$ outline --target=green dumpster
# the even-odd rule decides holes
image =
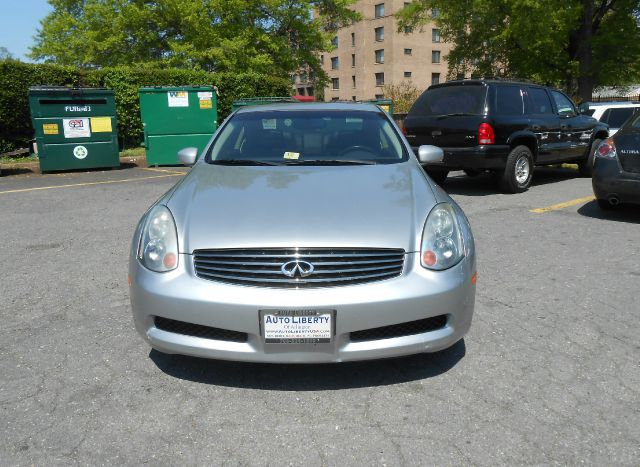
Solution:
[[[197,147],[199,152],[203,150],[217,128],[217,105],[216,94],[212,86],[187,86],[183,87],[146,87],[139,90],[141,116],[144,130],[144,140],[148,165],[174,165],[179,164],[177,152],[186,147]]]
[[[234,100],[232,103],[232,111],[234,111],[241,107],[257,105],[263,105],[277,103],[294,103],[299,101],[291,97],[252,97],[250,98],[245,98]]]
[[[117,125],[114,94],[112,90],[93,88],[75,88],[38,86],[29,88],[28,95],[32,121],[35,132],[36,144],[41,172],[76,169],[116,167],[120,166],[117,135]]]
[[[377,105],[387,112],[388,114],[393,115],[393,101],[390,99],[373,99],[375,100],[371,100],[365,101],[365,102]]]

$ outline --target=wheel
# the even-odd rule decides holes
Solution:
[[[530,186],[533,173],[533,157],[530,149],[526,146],[520,145],[512,149],[507,158],[505,168],[500,180],[500,185],[503,190],[509,193],[518,193],[526,191]]]
[[[608,211],[614,210],[617,207],[608,202],[608,200],[602,199],[597,199],[598,206],[603,210]]]
[[[425,169],[426,172],[430,178],[438,184],[441,185],[443,184],[447,177],[449,172],[448,170],[438,169]]]
[[[482,171],[475,169],[465,169],[463,170],[466,175],[470,177],[475,177],[481,174],[482,172]]]
[[[588,154],[587,158],[583,160],[578,163],[579,172],[580,176],[585,177],[591,177],[593,172],[594,161],[595,153],[602,140],[600,139],[595,139],[592,144]]]

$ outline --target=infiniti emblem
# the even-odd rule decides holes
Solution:
[[[294,260],[286,263],[281,266],[281,271],[285,276],[293,278],[300,278],[308,276],[314,272],[314,266],[306,261]]]

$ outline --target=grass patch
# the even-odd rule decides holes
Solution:
[[[20,156],[8,156],[0,157],[0,163],[8,165],[14,164],[29,163],[37,163],[38,159],[36,155]]]
[[[134,148],[126,149],[120,152],[120,157],[135,158],[142,158],[146,157],[146,153],[145,148],[141,147],[136,147],[138,148]]]

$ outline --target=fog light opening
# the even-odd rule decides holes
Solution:
[[[423,255],[423,263],[427,266],[434,266],[437,262],[437,258],[436,254],[432,251],[428,250]]]

